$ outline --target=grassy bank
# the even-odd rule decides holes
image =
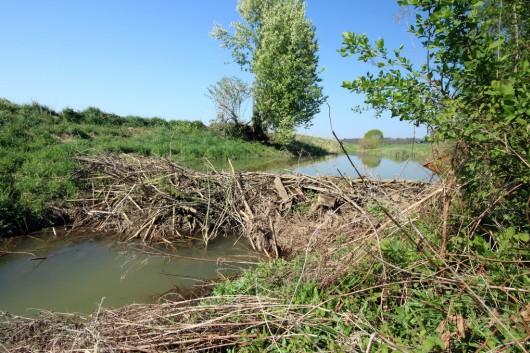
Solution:
[[[365,154],[380,157],[385,157],[394,160],[399,161],[412,160],[417,161],[420,163],[425,163],[431,161],[434,155],[437,155],[440,148],[429,143],[423,143],[419,144],[393,144],[383,145],[374,149],[363,149],[357,146],[357,152],[360,154]]]
[[[149,119],[133,116],[122,117],[103,112],[96,108],[89,108],[80,112],[68,108],[59,113],[39,104],[18,105],[2,99],[0,103],[0,235],[4,236],[50,225],[54,222],[61,222],[58,212],[54,211],[53,203],[58,200],[75,198],[79,189],[72,181],[71,177],[78,167],[72,156],[79,154],[125,153],[169,157],[178,161],[195,161],[205,158],[213,160],[253,158],[286,158],[287,154],[270,146],[222,137],[211,131],[199,121],[168,121],[158,118]]]
[[[339,144],[335,139],[331,139],[312,136],[302,135],[296,135],[294,145],[299,144],[302,148],[305,146],[315,146],[322,150],[326,152],[323,154],[342,154],[343,152]],[[353,144],[347,143],[342,144],[348,153],[357,153],[357,147]],[[319,155],[314,153],[313,153],[313,155]]]

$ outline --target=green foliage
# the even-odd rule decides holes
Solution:
[[[314,115],[319,112],[321,104],[325,102],[319,76],[317,51],[318,45],[315,36],[315,28],[305,16],[305,2],[301,0],[291,0],[285,1],[273,0],[265,1],[243,0],[238,3],[237,9],[243,21],[233,24],[236,32],[232,35],[217,24],[211,36],[222,41],[224,47],[232,50],[233,60],[255,75],[254,90],[254,111],[252,119],[255,131],[266,131],[270,128],[274,133],[274,140],[282,144],[290,142],[294,137],[294,128],[302,126],[309,126]]]
[[[355,55],[360,61],[369,62],[378,68],[352,81],[345,81],[343,86],[354,92],[367,95],[365,102],[379,113],[389,109],[394,117],[428,125],[432,131],[432,139],[439,141],[455,141],[457,152],[453,159],[456,175],[462,186],[462,190],[471,217],[482,215],[487,221],[481,224],[511,224],[528,229],[528,219],[524,215],[529,196],[530,168],[529,158],[530,88],[528,77],[530,73],[530,47],[524,44],[530,42],[530,30],[527,24],[530,19],[530,11],[526,1],[516,0],[505,3],[493,0],[487,1],[464,0],[452,1],[431,1],[403,0],[397,2],[402,6],[409,6],[417,11],[416,19],[409,31],[421,41],[427,52],[426,63],[415,68],[410,60],[401,55],[402,47],[389,52],[380,38],[372,45],[364,34],[344,33],[344,47],[340,50],[344,56]],[[507,223],[504,217],[505,213],[515,215]]]
[[[364,138],[371,139],[377,139],[382,140],[384,137],[383,132],[380,130],[376,129],[372,129],[365,133]]]
[[[214,121],[215,125],[221,130],[231,131],[231,136],[239,127],[246,123],[243,119],[241,110],[242,104],[250,98],[251,94],[251,89],[247,84],[237,77],[224,77],[214,85],[209,87],[207,96],[211,99],[215,106],[217,113],[217,117]]]

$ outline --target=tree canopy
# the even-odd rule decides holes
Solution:
[[[378,129],[372,129],[365,133],[364,138],[359,141],[358,143],[362,148],[367,149],[373,149],[381,146],[384,136],[382,131]]]
[[[321,104],[326,100],[320,83],[317,54],[318,44],[315,35],[315,29],[310,20],[305,17],[306,7],[305,0],[239,0],[237,9],[243,21],[232,24],[235,33],[230,33],[219,25],[215,25],[212,36],[222,42],[222,46],[231,50],[234,61],[244,69],[254,73],[253,91],[254,95],[253,125],[256,132],[272,130],[276,140],[283,143],[290,141],[294,135],[294,128],[310,126],[312,117],[319,112]]]
[[[530,113],[530,45],[530,7],[526,0],[452,0],[399,0],[398,4],[413,9],[416,18],[408,31],[419,39],[427,54],[425,62],[415,65],[402,54],[402,47],[388,51],[382,38],[372,44],[365,34],[343,33],[344,45],[340,51],[343,56],[355,56],[358,60],[372,64],[375,69],[351,81],[344,81],[343,86],[353,92],[366,95],[365,102],[379,113],[389,110],[393,116],[404,120],[426,124],[432,130],[432,139],[436,141],[453,141],[455,146],[452,162],[455,175],[460,184],[469,213],[472,217],[473,229],[491,224],[510,226],[529,230],[528,208],[530,175],[529,145]]]

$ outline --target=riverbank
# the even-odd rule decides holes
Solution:
[[[412,160],[417,161],[422,164],[432,161],[434,159],[447,154],[445,151],[449,147],[438,145],[434,145],[430,143],[416,143],[414,144],[397,144],[383,145],[377,148],[371,149],[365,149],[357,148],[357,153],[360,155],[379,157],[386,157],[398,161]]]
[[[216,351],[327,351],[372,352],[379,351],[421,352],[476,351],[502,351],[505,347],[516,352],[528,349],[528,325],[530,321],[530,298],[528,270],[524,250],[503,246],[516,238],[524,242],[526,236],[506,233],[506,241],[499,248],[488,248],[476,238],[452,236],[449,242],[443,235],[444,219],[440,217],[447,185],[440,184],[431,192],[413,202],[399,203],[392,193],[368,188],[368,193],[379,191],[378,196],[360,198],[355,188],[345,182],[340,193],[347,204],[322,205],[324,209],[310,207],[327,199],[311,193],[320,190],[327,179],[310,179],[314,184],[305,201],[292,204],[284,215],[290,228],[285,234],[278,228],[264,231],[272,245],[273,233],[285,249],[294,244],[288,260],[284,258],[270,260],[243,272],[237,279],[227,279],[213,286],[209,295],[185,300],[162,301],[158,304],[130,305],[112,311],[101,307],[89,315],[43,312],[35,317],[24,318],[2,313],[0,319],[0,351],[19,352],[42,350],[58,352],[68,349],[115,352]],[[298,194],[294,190],[304,184],[280,179],[287,196]],[[278,201],[282,204],[282,188],[271,179],[267,183]],[[264,201],[248,204],[253,215],[259,214],[253,207],[263,207]],[[237,177],[233,187],[223,183],[227,189],[237,190]],[[292,229],[297,223],[300,231],[293,234]],[[274,248],[268,248],[267,254],[274,255]],[[252,192],[260,188],[252,187],[244,193]],[[271,228],[279,225],[275,222],[269,222]],[[159,190],[165,183],[157,182]],[[243,185],[250,184],[242,178]]]
[[[414,182],[354,180],[337,177],[315,177],[242,172],[217,172],[209,176],[183,169],[163,160],[156,161],[124,156],[112,159],[85,158],[87,172],[81,175],[96,197],[79,206],[96,228],[103,226],[138,226],[138,230],[127,229],[126,235],[135,234],[145,241],[155,241],[153,230],[164,236],[166,227],[181,223],[181,218],[166,217],[166,223],[158,223],[165,217],[161,210],[170,210],[169,215],[179,215],[193,224],[208,229],[204,217],[208,208],[212,227],[237,227],[238,233],[249,238],[255,250],[280,259],[258,265],[256,270],[244,273],[239,279],[222,281],[213,288],[211,296],[189,300],[162,302],[156,305],[132,305],[116,310],[99,309],[90,316],[44,312],[35,318],[26,319],[1,314],[0,336],[11,352],[40,349],[58,351],[71,347],[104,351],[149,351],[213,349],[225,347],[255,351],[269,346],[270,342],[287,335],[289,341],[301,334],[297,322],[303,325],[313,319],[322,326],[308,337],[314,337],[327,323],[326,310],[314,297],[320,287],[325,288],[349,273],[352,262],[365,245],[373,244],[373,235],[391,228],[391,222],[376,209],[383,206],[399,217],[411,216],[437,198],[441,191],[440,185],[430,185]],[[158,215],[160,220],[143,224],[133,218],[144,210],[146,215]],[[292,345],[294,350],[307,349],[306,343]],[[165,194],[170,183],[176,194]],[[162,199],[172,199],[173,203],[161,202]],[[201,200],[201,194],[210,196]]]

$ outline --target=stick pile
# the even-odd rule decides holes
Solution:
[[[71,208],[71,215],[77,225],[86,225],[102,231],[121,232],[126,240],[140,239],[146,242],[169,242],[177,237],[195,236],[200,233],[206,244],[220,234],[237,233],[247,238],[256,250],[277,257],[305,246],[309,235],[317,228],[327,230],[328,239],[334,239],[334,234],[344,234],[375,227],[380,221],[369,211],[382,203],[386,206],[403,208],[432,191],[433,185],[415,181],[371,180],[352,179],[337,177],[313,177],[302,175],[261,173],[257,172],[229,172],[213,170],[205,173],[184,168],[166,159],[157,159],[127,155],[77,157],[87,167],[77,176],[86,184],[86,194],[82,199],[74,200],[75,207]],[[322,224],[323,214],[332,214],[328,221]]]
[[[297,322],[314,318],[316,306],[306,305],[285,305],[275,298],[242,295],[204,298],[185,301],[146,305],[133,304],[117,310],[109,310],[101,308],[89,316],[82,316],[75,314],[61,314],[43,311],[35,318],[24,318],[9,315],[0,311],[0,352],[129,352],[171,352],[223,351],[222,348],[245,345],[245,340],[254,340],[256,336],[252,331],[269,330],[271,339],[281,331],[286,337],[305,334]]]

